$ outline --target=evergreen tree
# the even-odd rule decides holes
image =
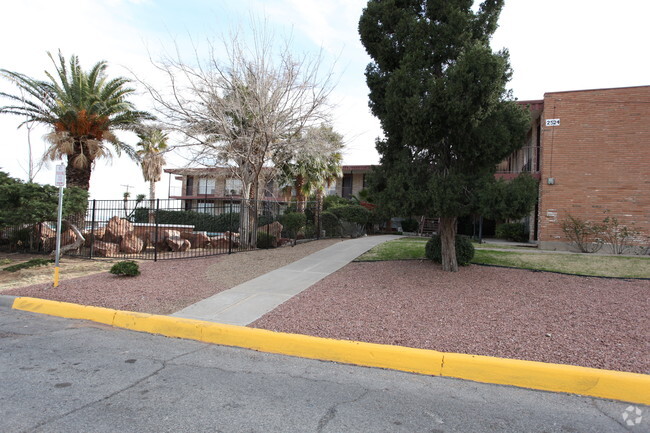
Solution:
[[[380,204],[391,204],[406,213],[426,212],[440,217],[440,233],[442,241],[442,265],[444,270],[458,271],[454,248],[457,218],[470,213],[477,205],[477,192],[494,173],[496,164],[523,145],[529,122],[528,113],[516,104],[505,87],[511,76],[507,49],[493,52],[488,43],[495,29],[504,0],[485,0],[475,12],[472,0],[370,0],[361,17],[359,25],[361,40],[372,60],[366,69],[371,111],[380,120],[386,139],[376,141],[382,165],[375,173],[375,193]]]

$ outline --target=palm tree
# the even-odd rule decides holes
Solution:
[[[147,128],[137,133],[140,140],[137,144],[139,148],[137,151],[145,181],[148,181],[150,185],[149,192],[149,198],[152,204],[155,199],[155,183],[161,180],[162,168],[166,163],[163,153],[168,147],[167,141],[169,136],[160,129],[156,128]]]
[[[293,163],[285,164],[282,168],[282,177],[285,182],[292,183],[296,191],[297,211],[304,213],[305,197],[312,193],[316,194],[319,210],[322,205],[322,200],[325,189],[338,177],[342,176],[341,168],[342,156],[340,151],[343,147],[341,135],[335,132],[330,125],[322,125],[315,128],[309,128],[303,138],[306,144],[306,150],[294,159]]]
[[[0,107],[0,112],[23,116],[27,118],[19,126],[25,125],[31,122],[43,124],[52,128],[52,132],[45,137],[52,144],[46,152],[45,157],[55,160],[67,157],[66,178],[68,186],[75,186],[88,190],[90,178],[95,160],[102,157],[110,157],[111,153],[104,143],[110,143],[118,156],[123,152],[135,159],[136,155],[132,147],[122,142],[112,132],[116,130],[131,130],[144,119],[152,119],[151,115],[145,112],[136,110],[133,104],[125,99],[135,90],[127,86],[131,81],[121,77],[109,80],[106,75],[107,62],[102,61],[97,63],[87,72],[82,70],[77,56],[71,56],[67,65],[64,56],[59,52],[58,61],[48,52],[56,70],[55,74],[46,73],[49,81],[36,80],[20,73],[0,69],[0,74],[14,83],[24,95],[14,95],[0,92],[0,96],[10,99],[14,104]]]

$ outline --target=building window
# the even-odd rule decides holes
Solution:
[[[243,195],[243,185],[241,179],[227,178],[225,184],[225,195],[236,195],[240,196]]]
[[[198,183],[198,195],[215,195],[215,178],[199,178]]]
[[[204,213],[214,215],[215,213],[215,202],[198,201],[197,206],[197,212],[202,213]]]
[[[193,188],[194,178],[193,176],[189,176],[187,177],[186,186],[186,195],[189,196],[193,195]]]
[[[364,173],[362,176],[362,188],[365,189],[366,189],[367,185],[367,174]]]

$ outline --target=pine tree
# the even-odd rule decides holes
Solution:
[[[386,138],[376,142],[381,158],[381,166],[375,174],[375,191],[381,203],[390,203],[404,211],[424,211],[440,217],[443,270],[458,271],[454,247],[457,217],[469,214],[476,205],[476,192],[494,173],[496,164],[523,145],[529,122],[529,114],[515,102],[505,86],[512,75],[507,50],[493,52],[489,44],[491,35],[495,32],[504,0],[485,0],[475,12],[472,0],[370,0],[361,17],[359,25],[361,40],[372,60],[366,70],[371,110],[381,123]]]

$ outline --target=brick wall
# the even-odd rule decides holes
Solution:
[[[645,237],[650,236],[650,86],[629,88],[550,93],[545,94],[542,122],[542,153],[539,218],[539,237],[541,248],[563,248],[559,243],[567,242],[561,230],[561,222],[569,215],[600,222],[604,217],[603,211],[607,210],[623,224],[632,225],[642,231]],[[560,118],[560,126],[552,127],[545,126],[545,119]],[[555,185],[547,185],[547,178],[555,178]]]

